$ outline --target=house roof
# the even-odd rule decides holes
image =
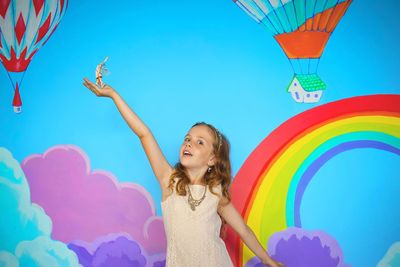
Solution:
[[[316,91],[319,90],[324,90],[326,89],[326,85],[320,78],[317,74],[296,74],[293,78],[291,82],[289,84],[287,88],[287,91],[289,91],[290,86],[293,82],[296,78],[300,84],[305,91],[310,92]]]

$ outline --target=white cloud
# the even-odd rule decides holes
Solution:
[[[31,202],[29,186],[19,163],[13,158],[11,153],[6,149],[0,147],[0,237],[0,266],[8,267],[23,266],[50,266],[54,267],[63,266],[80,266],[77,258],[74,252],[70,251],[66,245],[58,241],[51,240],[50,236],[52,228],[52,224],[51,220],[40,206]]]

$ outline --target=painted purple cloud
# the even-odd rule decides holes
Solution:
[[[165,267],[165,253],[149,256],[143,247],[132,239],[128,234],[122,234],[112,234],[98,238],[94,242],[90,243],[82,241],[73,241],[67,246],[76,253],[79,259],[80,264],[85,267],[101,267],[105,266],[134,267]]]
[[[91,171],[90,166],[90,161],[84,152],[76,146],[66,145],[51,148],[43,154],[29,156],[22,163],[22,168],[25,173],[30,186],[32,201],[42,206],[53,222],[52,238],[68,243],[74,240],[82,240],[90,242],[101,236],[113,233],[126,232],[135,240],[145,247],[148,253],[154,254],[166,251],[166,242],[162,218],[155,215],[155,206],[151,196],[141,185],[130,183],[119,183],[113,175],[104,171]]]
[[[324,232],[320,231],[307,231],[303,229],[294,227],[290,227],[284,231],[276,233],[270,237],[268,245],[269,253],[274,259],[285,264],[285,267],[349,267],[350,265],[344,263],[343,255],[340,247],[336,240]],[[259,267],[263,266],[258,258],[254,257],[244,267]]]
[[[97,249],[94,255],[92,262],[93,267],[105,267],[109,266],[132,267],[145,267],[147,261],[141,250],[139,246],[136,242],[129,240],[125,237],[120,237],[115,240],[104,243]]]

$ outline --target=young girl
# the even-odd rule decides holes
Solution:
[[[267,266],[276,267],[284,265],[273,260],[265,251],[250,228],[246,224],[231,202],[228,190],[231,182],[231,169],[229,157],[229,144],[224,135],[211,125],[204,123],[198,123],[193,125],[185,137],[180,149],[179,162],[173,167],[168,163],[150,130],[130,108],[116,91],[108,85],[104,85],[100,88],[88,79],[84,79],[84,85],[98,96],[110,97],[129,126],[139,138],[155,175],[159,182],[162,193],[162,210],[167,240],[167,248],[166,267],[227,267],[233,266],[224,243],[220,237],[221,220],[220,216],[237,232],[243,241]]]

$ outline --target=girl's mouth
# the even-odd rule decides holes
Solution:
[[[184,150],[183,153],[184,156],[192,156],[192,155],[188,150]]]

